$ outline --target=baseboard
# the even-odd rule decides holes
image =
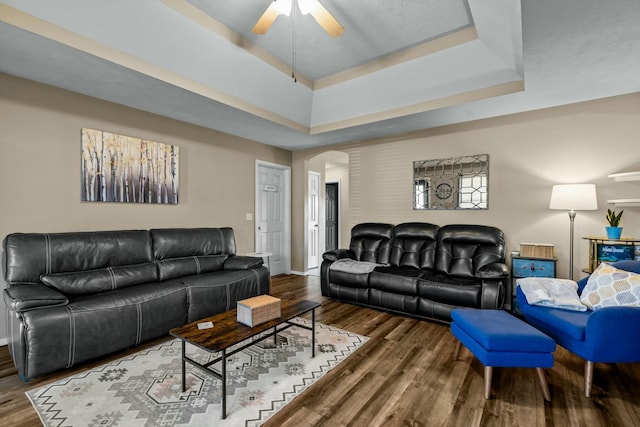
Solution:
[[[292,270],[290,273],[290,274],[295,275],[306,276],[307,274],[303,272],[297,271]]]
[[[6,338],[0,338],[0,346],[4,346],[8,345],[8,339]]]

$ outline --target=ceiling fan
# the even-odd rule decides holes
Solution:
[[[299,11],[304,15],[310,13],[320,26],[331,36],[339,36],[345,30],[340,24],[326,8],[320,4],[318,0],[273,0],[262,16],[257,22],[252,30],[255,34],[265,34],[279,15],[283,14],[289,16],[297,5]]]

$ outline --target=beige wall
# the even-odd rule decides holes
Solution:
[[[234,228],[239,253],[254,251],[254,222],[245,220],[245,213],[254,213],[255,160],[261,160],[291,166],[291,152],[166,118],[0,73],[0,239],[10,232],[54,232],[84,230],[145,229],[156,227],[206,227],[229,226]],[[81,180],[80,167],[80,133],[83,126],[180,146],[179,205],[153,205],[114,203],[92,203],[80,201]],[[4,303],[0,305],[0,341],[5,335]]]
[[[581,237],[587,235],[604,235],[605,217],[608,199],[640,198],[640,182],[616,183],[606,176],[611,173],[640,170],[640,93],[628,95],[429,130],[390,140],[369,141],[293,152],[293,171],[300,170],[308,160],[328,150],[341,150],[349,155],[349,226],[362,222],[375,221],[395,223],[410,221],[423,221],[442,225],[454,223],[486,224],[500,227],[506,234],[509,251],[519,249],[519,242],[543,242],[555,244],[559,260],[558,269],[560,277],[568,277],[569,221],[567,212],[548,210],[551,186],[558,183],[596,183],[600,210],[579,212],[575,222],[575,239],[574,277],[583,277],[579,270],[587,265],[588,245]],[[490,155],[489,209],[480,211],[416,211],[412,209],[412,161],[483,153]],[[623,236],[640,237],[640,208],[624,208]],[[301,268],[299,263],[304,254],[293,254],[294,268]],[[293,192],[294,206],[299,206],[300,193]],[[293,240],[301,238],[300,230],[293,228]],[[294,222],[303,211],[293,209]]]

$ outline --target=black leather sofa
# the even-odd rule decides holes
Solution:
[[[8,347],[20,376],[26,380],[124,349],[167,334],[170,329],[235,307],[237,300],[268,293],[270,289],[269,271],[263,264],[262,258],[236,256],[235,238],[231,228],[196,228],[59,233],[51,234],[29,233],[10,234],[4,239],[2,261],[6,289],[2,292],[8,311]]]
[[[434,224],[413,222],[396,225],[376,223],[357,224],[352,230],[349,249],[340,249],[324,253],[321,268],[321,295],[334,299],[429,319],[451,322],[451,309],[459,307],[502,309],[510,271],[505,263],[505,242],[503,232],[495,227],[476,225],[448,225],[440,227]]]

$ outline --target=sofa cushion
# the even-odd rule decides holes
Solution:
[[[40,280],[46,285],[56,289],[66,295],[84,295],[113,290],[155,281],[157,280],[157,273],[155,263],[145,263],[136,265],[108,267],[101,269],[52,274],[45,274],[41,276]]]
[[[581,294],[581,302],[588,307],[594,310],[610,306],[640,306],[640,274],[622,270],[603,262],[598,267],[589,277],[586,285]]]
[[[422,272],[422,277],[418,283],[418,294],[421,298],[425,298],[433,301],[447,304],[452,306],[471,307],[480,307],[480,301],[482,289],[481,285],[473,282],[443,276],[429,272]]]
[[[363,261],[381,264],[385,264],[389,262],[390,246],[394,227],[390,224],[372,223],[365,223],[356,225],[352,228],[351,235],[350,249],[354,256],[354,260]]]
[[[369,288],[369,283],[368,281],[370,273],[359,274],[355,274],[341,271],[335,271],[329,270],[329,283],[338,285],[349,288]]]
[[[414,314],[418,314],[418,296],[403,295],[396,292],[386,292],[382,290],[372,288],[370,291],[369,300],[369,304],[373,304],[379,307],[403,313]]]
[[[418,296],[417,284],[421,274],[420,270],[405,269],[391,266],[378,267],[370,274],[369,283],[371,288],[391,293],[414,296]]]
[[[455,224],[441,227],[438,234],[438,242],[436,252],[435,270],[446,275],[471,278],[475,277],[479,270],[486,265],[498,262],[504,262],[505,245],[503,232],[497,228],[488,226]]]
[[[579,311],[573,311],[549,307],[535,306],[525,304],[520,306],[528,322],[535,326],[539,325],[548,335],[555,336],[568,336],[575,340],[581,341],[585,341],[585,332],[588,318],[594,311],[588,310],[583,312]]]
[[[39,283],[42,274],[51,274],[102,269],[109,267],[141,264],[154,261],[151,254],[151,241],[149,232],[145,230],[125,230],[122,231],[72,232],[68,233],[16,233],[6,236],[3,242],[4,248],[5,278],[10,285],[16,283]]]
[[[394,237],[391,246],[391,252],[389,262],[390,265],[397,267],[420,269],[433,269],[435,264],[435,253],[437,241],[437,237],[439,226],[427,223],[404,223],[397,225],[394,229]]]
[[[179,258],[191,256],[214,255],[225,254],[234,255],[236,252],[236,246],[233,229],[226,227],[220,228],[196,228],[184,229],[180,228],[164,229],[154,229],[150,230],[154,258],[159,260],[171,258]]]
[[[257,279],[258,270],[228,270],[185,277],[164,283],[182,283],[187,293],[188,299],[188,322],[194,321],[217,313],[226,311],[236,308],[238,300],[242,300],[254,296],[268,293],[268,287],[263,287]]]
[[[223,270],[224,264],[229,255],[211,255],[209,256],[194,256],[179,258],[163,259],[158,262],[158,267],[159,279],[162,281],[180,277]]]

